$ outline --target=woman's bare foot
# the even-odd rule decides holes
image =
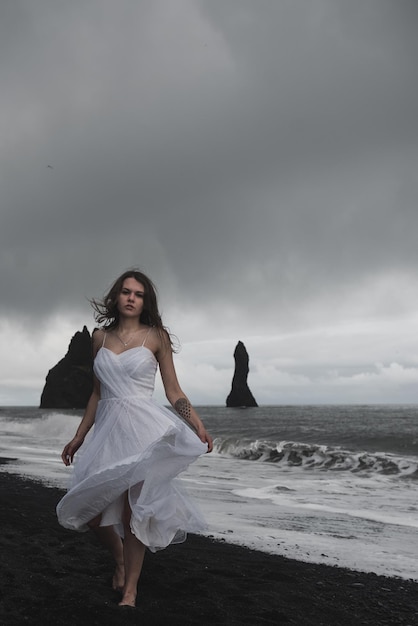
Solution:
[[[127,592],[125,591],[122,598],[121,602],[119,602],[118,606],[124,606],[133,607],[133,609],[136,605],[136,593],[132,592]]]
[[[125,583],[125,573],[124,566],[125,565],[121,564],[116,566],[112,581],[112,588],[116,591],[118,591],[123,592],[123,588]]]

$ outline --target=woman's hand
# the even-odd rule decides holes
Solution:
[[[85,439],[80,437],[76,436],[64,447],[61,457],[63,462],[68,467],[73,461],[74,456],[77,451],[81,446],[84,440]]]
[[[206,452],[210,453],[213,449],[213,442],[212,438],[206,430],[202,423],[197,429],[197,435],[199,438],[203,443],[207,443],[208,447],[208,451]]]

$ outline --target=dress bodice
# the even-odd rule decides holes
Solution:
[[[153,353],[145,346],[138,346],[117,354],[105,347],[100,348],[95,358],[93,367],[94,372],[101,384],[101,400],[115,398],[125,398],[129,396],[136,396],[150,398],[154,390],[157,362]]]

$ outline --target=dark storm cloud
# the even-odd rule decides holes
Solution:
[[[38,0],[3,3],[1,10],[0,41],[2,96],[4,102],[2,166],[0,278],[9,295],[1,304],[3,312],[21,314],[30,298],[31,312],[43,313],[86,306],[84,297],[100,296],[112,278],[127,266],[140,265],[153,276],[162,293],[180,305],[245,316],[277,320],[295,319],[295,308],[309,314],[310,303],[331,292],[339,299],[356,287],[394,271],[416,273],[417,127],[416,36],[417,14],[415,3],[383,0],[294,2],[251,1],[161,2],[54,2]]]

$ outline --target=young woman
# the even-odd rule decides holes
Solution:
[[[153,551],[184,540],[187,532],[195,532],[204,528],[205,523],[191,501],[180,490],[172,480],[199,456],[212,450],[212,440],[179,384],[173,363],[171,338],[161,322],[154,285],[144,273],[134,270],[125,272],[115,282],[102,302],[93,301],[98,323],[104,325],[93,333],[94,388],[75,436],[63,449],[62,458],[65,465],[71,464],[77,451],[83,445],[76,460],[69,490],[57,506],[58,520],[64,527],[81,531],[92,528],[114,556],[116,565],[112,587],[122,592],[121,606],[135,606],[138,583],[146,547]],[[159,367],[167,399],[182,419],[166,408],[156,405],[152,399],[157,365]],[[94,430],[85,442],[86,436],[94,424]]]

